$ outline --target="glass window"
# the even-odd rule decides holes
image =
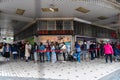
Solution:
[[[92,37],[96,37],[97,35],[97,27],[96,26],[92,26]],[[100,35],[100,34],[99,33],[99,35]]]
[[[41,30],[47,30],[47,21],[40,21],[39,28]]]
[[[48,25],[47,29],[50,30],[55,30],[55,21],[48,21]]]
[[[85,24],[87,25],[85,26],[84,27],[84,32],[85,36],[91,36],[91,29],[90,25]]]
[[[63,21],[59,20],[57,21],[56,22],[56,30],[63,30]]]
[[[72,30],[72,26],[71,21],[64,21],[64,30]]]

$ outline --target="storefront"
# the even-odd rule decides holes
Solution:
[[[56,42],[60,43],[65,42],[66,46],[71,48],[73,42],[72,38],[73,32],[73,30],[41,30],[39,31],[38,32],[38,36],[39,34],[38,38],[38,42],[42,42],[44,44],[48,43],[47,42],[51,43],[52,42]]]
[[[104,38],[96,38],[96,41],[100,43],[103,42],[114,42],[112,43],[118,42],[118,39],[114,39]]]
[[[83,43],[84,42],[88,42],[92,41],[96,42],[96,38],[91,37],[83,36],[76,35],[75,38],[76,40],[74,41],[78,41],[81,46]]]
[[[116,40],[117,36],[116,31],[114,30],[102,27],[90,24],[83,23],[81,22],[75,21],[73,22],[74,26],[75,40],[76,41],[78,41],[81,45],[83,42],[84,41],[92,41],[99,42],[104,41],[102,42],[107,41],[115,42],[117,39]]]

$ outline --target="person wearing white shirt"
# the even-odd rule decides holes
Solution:
[[[25,52],[26,62],[28,62],[28,58],[30,57],[31,50],[31,46],[29,42],[27,42],[25,46]]]

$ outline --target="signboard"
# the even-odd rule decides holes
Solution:
[[[73,30],[41,30],[37,32],[39,33],[37,34],[42,35],[73,35],[74,34]]]
[[[116,32],[112,32],[111,35],[112,38],[117,38],[117,36]]]

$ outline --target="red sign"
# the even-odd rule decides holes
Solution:
[[[38,31],[38,34],[41,35],[73,35],[73,30],[42,30]]]
[[[118,35],[114,32],[112,32],[111,35],[111,37],[116,38],[117,36]]]

